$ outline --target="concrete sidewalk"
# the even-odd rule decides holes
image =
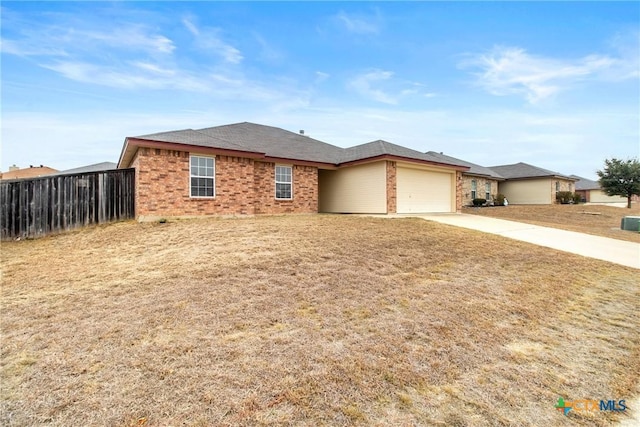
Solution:
[[[499,219],[467,214],[422,214],[420,215],[410,215],[427,220],[498,235],[592,258],[603,260],[633,268],[640,269],[640,244],[636,243],[552,228]]]

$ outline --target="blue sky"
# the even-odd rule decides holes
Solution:
[[[344,147],[381,139],[422,151],[433,150],[487,166],[525,162],[563,173],[593,178],[606,157],[637,157],[640,150],[640,8],[639,2],[125,2],[1,2],[2,43],[2,171],[14,163],[21,167],[44,164],[60,170],[118,159],[125,137],[178,129],[206,127],[248,121],[280,127]]]

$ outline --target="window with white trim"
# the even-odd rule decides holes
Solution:
[[[477,191],[477,184],[476,180],[472,180],[471,183],[471,199],[476,199]]]
[[[190,197],[200,197],[211,198],[215,197],[215,160],[213,157],[193,156],[190,156]]]
[[[282,200],[291,200],[293,195],[292,188],[292,166],[275,166],[275,198]]]
[[[556,181],[555,184],[555,191],[558,192],[560,191],[560,185],[559,181]]]
[[[490,182],[486,182],[485,185],[485,198],[486,200],[490,200],[491,198],[491,193],[490,195],[491,190],[491,186]]]

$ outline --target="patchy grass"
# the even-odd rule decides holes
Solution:
[[[640,215],[640,204],[634,203],[631,209],[600,205],[510,205],[506,207],[472,208],[464,207],[462,212],[467,213],[487,216],[573,231],[640,243],[640,233],[620,229],[621,220],[624,216],[635,215]]]
[[[411,218],[390,219],[321,215],[235,219],[211,219],[157,224],[119,223],[31,241],[2,244],[0,424],[11,426],[43,425],[150,426],[268,425],[607,426],[629,419],[630,414],[599,413],[564,416],[553,407],[558,398],[631,399],[637,396],[640,370],[639,293],[636,270],[479,233]]]

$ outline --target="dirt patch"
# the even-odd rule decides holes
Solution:
[[[32,241],[2,244],[1,345],[1,424],[6,425],[246,425],[430,425],[519,426],[614,425],[632,414],[604,413],[564,416],[553,407],[557,399],[611,398],[632,400],[640,372],[639,308],[640,292],[634,270],[480,233],[416,219],[391,219],[319,215],[199,220],[157,224],[120,223]]]

